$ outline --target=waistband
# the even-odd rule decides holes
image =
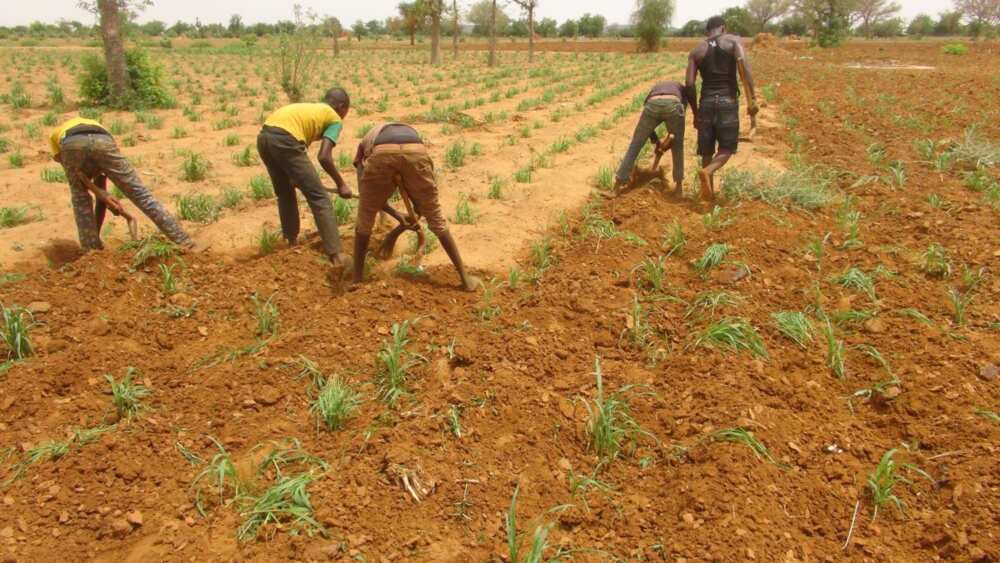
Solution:
[[[106,131],[101,130],[91,126],[79,126],[73,128],[68,131],[60,142],[64,142],[72,138],[84,136],[98,136],[110,138],[113,138],[111,134]]]
[[[403,152],[426,153],[427,151],[426,146],[421,143],[409,143],[407,144],[385,144],[375,145],[372,150],[372,155],[386,152]]]
[[[675,101],[679,102],[681,101],[679,97],[675,95],[669,94],[660,94],[662,95],[651,96],[646,102],[657,101]]]

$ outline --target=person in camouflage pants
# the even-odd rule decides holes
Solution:
[[[193,248],[195,243],[178,222],[151,193],[144,185],[133,167],[121,153],[111,135],[96,130],[74,134],[71,129],[69,135],[64,135],[58,143],[58,151],[54,157],[64,168],[70,185],[72,204],[81,245],[85,250],[98,250],[104,248],[99,233],[107,209],[99,200],[95,209],[94,199],[80,178],[81,174],[93,180],[98,187],[105,188],[108,177],[134,205],[154,222],[159,229],[173,242],[185,248]]]

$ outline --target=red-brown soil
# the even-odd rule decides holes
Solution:
[[[137,367],[152,390],[149,411],[56,461],[39,462],[1,494],[0,553],[7,560],[365,560],[466,561],[503,560],[507,552],[503,518],[518,485],[521,532],[532,533],[531,523],[554,521],[549,543],[576,551],[577,560],[996,561],[1000,556],[1000,468],[996,462],[1000,425],[975,411],[1000,411],[1000,385],[986,367],[1000,362],[997,208],[964,187],[957,171],[938,173],[915,154],[912,141],[954,139],[973,123],[987,139],[1000,140],[996,77],[983,72],[1000,64],[995,44],[976,45],[966,58],[940,56],[939,45],[862,43],[829,52],[780,48],[756,58],[758,84],[775,86],[779,122],[761,141],[829,171],[862,214],[860,250],[841,250],[836,204],[812,214],[743,201],[723,207],[732,224],[714,232],[703,226],[701,206],[642,189],[595,211],[649,244],[589,238],[577,214],[567,232],[551,231],[554,262],[537,283],[495,290],[496,319],[480,319],[483,296],[457,292],[450,269],[434,265],[426,282],[385,274],[350,293],[308,247],[244,261],[212,254],[186,257],[184,295],[172,301],[196,307],[193,317],[173,319],[155,311],[165,304],[155,267],[129,272],[127,255],[113,251],[85,256],[60,267],[29,269],[27,280],[0,287],[0,302],[52,304],[33,332],[40,353],[0,375],[0,444],[13,446],[13,458],[40,442],[66,438],[70,429],[108,422],[112,408],[104,376]],[[268,526],[261,541],[237,544],[235,508],[222,506],[201,517],[194,508],[191,482],[199,471],[178,453],[177,443],[207,459],[217,451],[208,436],[218,439],[237,459],[247,459],[256,445],[292,437],[331,466],[310,488],[312,505],[330,537],[309,537]],[[675,220],[688,235],[687,252],[667,258],[667,295],[687,301],[704,291],[725,289],[745,299],[724,313],[745,318],[761,331],[769,359],[694,347],[692,337],[708,320],[685,317],[687,307],[676,300],[652,299],[636,286],[633,270],[645,257],[664,255],[658,244]],[[657,439],[643,441],[597,474],[613,490],[570,493],[568,478],[595,472],[599,461],[587,448],[585,402],[595,397],[594,357],[601,357],[607,390],[633,384],[650,391],[631,400],[634,419]],[[805,309],[818,299],[827,309],[876,309],[878,321],[837,333],[847,345],[847,375],[839,380],[827,369],[823,338],[804,351],[780,336],[769,318],[776,311]],[[358,384],[367,399],[355,418],[337,433],[316,430],[296,358],[304,356]],[[393,323],[416,318],[409,350],[427,356],[408,382],[411,394],[390,410],[374,397],[375,355]],[[912,463],[930,475],[896,487],[906,514],[887,504],[875,519],[865,482],[886,450],[896,449],[899,463]],[[277,338],[260,352],[212,367],[198,367],[198,360],[254,341],[250,295],[273,295],[282,315]],[[723,242],[753,273],[740,281],[698,276],[689,265],[710,244]],[[621,338],[634,296],[645,295],[659,362]],[[961,267],[986,271],[963,327],[952,323],[946,290],[961,286]],[[888,160],[904,160],[908,178],[903,188],[879,182],[851,188],[859,177],[886,173],[868,162],[866,146],[884,143]],[[896,275],[878,278],[875,303],[830,280],[853,265],[871,273],[880,264]],[[438,486],[418,505],[390,478],[389,464],[421,468]],[[901,382],[890,400],[846,399],[886,378],[883,368],[856,346],[876,346]],[[948,280],[929,279],[920,269],[920,256],[933,241],[946,247],[958,272]],[[744,445],[709,441],[712,431],[739,426],[752,431],[779,463],[765,463]],[[935,71],[845,69],[848,62],[934,65]],[[803,248],[833,232],[820,272]],[[450,407],[460,407],[463,435],[457,438],[446,424]],[[916,308],[936,322],[932,328],[895,312]],[[512,248],[528,273],[529,252]],[[940,194],[948,206],[930,206],[928,195]],[[844,543],[860,502],[851,542]],[[454,340],[452,360],[442,349]]]

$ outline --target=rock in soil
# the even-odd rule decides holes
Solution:
[[[987,364],[980,369],[979,374],[980,378],[986,381],[991,382],[996,380],[1000,372],[1000,368],[995,364]]]
[[[270,385],[265,385],[260,388],[254,396],[254,400],[259,404],[265,406],[270,406],[275,404],[280,401],[283,396],[283,393],[275,387]]]
[[[43,301],[36,301],[28,304],[26,309],[33,314],[42,314],[47,313],[52,310],[52,306],[49,302]]]

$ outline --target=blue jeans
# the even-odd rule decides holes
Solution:
[[[658,126],[662,123],[666,123],[668,133],[673,134],[675,138],[671,148],[673,165],[673,178],[675,182],[681,182],[684,177],[684,153],[685,107],[681,102],[671,99],[655,99],[646,103],[634,132],[633,138],[617,173],[615,178],[620,182],[625,182],[629,179],[636,160],[644,145]]]

